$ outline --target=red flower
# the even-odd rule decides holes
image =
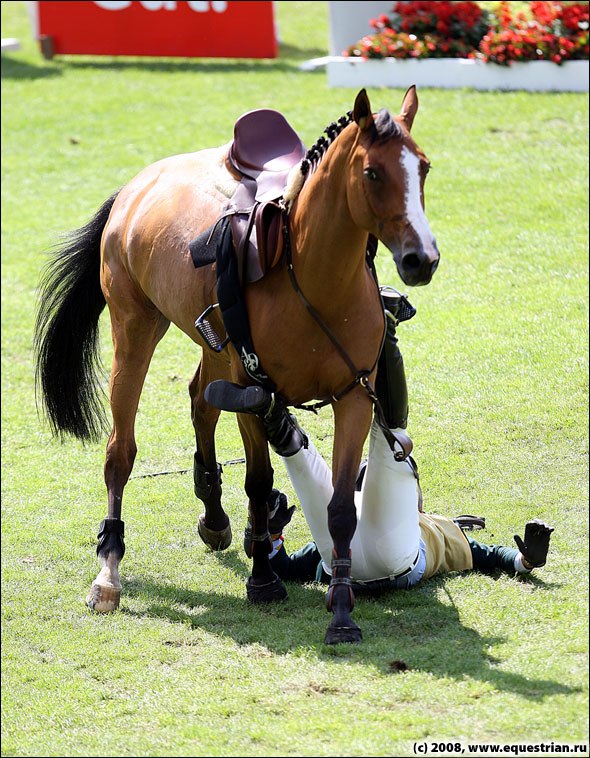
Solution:
[[[589,34],[588,2],[567,2],[560,0],[530,2],[526,10],[513,13],[514,6],[505,0],[500,3],[492,16],[471,0],[454,1],[440,0],[436,2],[417,0],[404,2],[396,2],[393,9],[395,15],[390,19],[384,13],[369,22],[375,32],[348,49],[346,55],[377,58],[391,56],[398,58],[409,57],[461,57],[476,58],[505,65],[514,60],[551,60],[558,63],[571,59],[587,59]]]

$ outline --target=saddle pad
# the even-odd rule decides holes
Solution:
[[[195,268],[213,264],[216,260],[216,255],[217,245],[221,237],[222,228],[220,223],[209,240],[213,227],[212,225],[189,243],[189,248],[192,260]]]

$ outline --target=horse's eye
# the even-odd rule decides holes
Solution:
[[[377,181],[379,180],[379,176],[376,170],[370,167],[369,167],[364,170],[365,177],[366,176],[369,181]]]

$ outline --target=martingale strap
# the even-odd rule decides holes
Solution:
[[[396,460],[401,461],[406,459],[411,453],[413,446],[411,439],[405,433],[393,432],[389,429],[382,406],[368,378],[376,367],[385,342],[387,329],[385,311],[378,286],[377,277],[373,262],[375,242],[371,239],[367,251],[367,260],[372,272],[382,306],[384,317],[384,331],[380,347],[372,368],[358,370],[348,354],[314,307],[307,299],[300,288],[294,271],[290,244],[287,211],[283,212],[283,222],[284,248],[286,258],[288,274],[292,285],[300,299],[308,311],[333,344],[355,378],[345,387],[333,395],[331,399],[311,404],[303,404],[294,407],[315,412],[320,408],[337,401],[360,384],[365,388],[374,406],[375,420],[383,432]]]

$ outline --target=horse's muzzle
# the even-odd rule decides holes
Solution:
[[[407,245],[402,245],[401,251],[393,249],[393,256],[400,276],[404,283],[410,286],[420,286],[427,285],[431,280],[439,264],[440,256],[435,239],[433,237],[432,242],[425,247],[420,244]]]

